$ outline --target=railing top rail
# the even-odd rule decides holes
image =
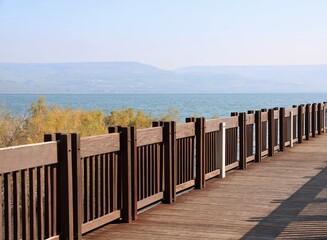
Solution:
[[[261,122],[267,122],[268,120],[268,112],[261,112]]]
[[[25,145],[5,148],[0,148],[0,174],[16,171],[32,168],[54,164],[58,163],[58,144],[55,140],[51,142]]]
[[[177,124],[176,127],[176,139],[184,138],[189,137],[195,136],[195,123],[193,122],[190,122],[188,123]]]
[[[220,129],[220,123],[221,123],[225,122],[226,126],[226,129],[238,127],[239,122],[238,120],[238,116],[231,116],[233,117],[219,118],[218,118],[206,120],[206,133],[214,132],[215,131],[219,131]]]
[[[137,132],[137,147],[154,144],[159,143],[161,143],[163,140],[163,127],[159,126],[159,127],[148,128],[142,129],[138,129]]]
[[[251,125],[255,123],[255,114],[247,114],[246,117],[246,125]]]
[[[281,111],[277,110],[274,110],[274,119],[279,119],[279,112]]]
[[[81,157],[85,157],[97,155],[107,153],[115,152],[120,150],[120,133],[112,133],[108,134],[81,138]]]

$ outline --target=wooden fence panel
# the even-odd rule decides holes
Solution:
[[[121,166],[120,145],[119,141],[120,137],[120,133],[114,133],[100,136],[82,138],[80,146],[81,150],[82,187],[83,209],[83,216],[82,233],[85,233],[111,221],[115,220],[121,217]],[[113,142],[113,145],[105,145],[109,142]]]
[[[176,193],[186,189],[194,186],[195,182],[195,125],[193,121],[188,123],[180,124],[177,125],[176,136],[176,162],[177,172]]]
[[[226,164],[225,162],[226,167],[226,171],[236,168],[239,166],[238,157],[238,128],[236,127],[237,128],[232,128],[226,129],[226,149],[225,147],[226,155]]]
[[[41,239],[54,237],[58,237],[57,218],[57,208],[58,204],[56,191],[57,187],[57,182],[56,178],[58,159],[58,143],[49,139],[51,142],[0,149],[0,211],[1,215],[0,220],[0,239]]]
[[[255,160],[255,133],[254,128],[255,130],[255,118],[254,111],[251,110],[250,112],[249,110],[246,119],[246,146],[246,162],[249,162]]]
[[[155,202],[162,200],[164,196],[164,145],[163,128],[161,126],[137,131],[136,167],[137,177],[136,181],[138,189],[137,200],[137,209],[141,209]]]
[[[261,112],[262,112],[261,114],[262,130],[261,129],[262,137],[262,146],[261,148],[262,152],[262,156],[267,156],[268,154],[268,114],[267,109],[262,109]]]

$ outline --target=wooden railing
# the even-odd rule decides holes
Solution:
[[[2,239],[81,239],[82,235],[113,221],[131,222],[142,211],[158,202],[171,203],[182,193],[193,188],[203,189],[207,180],[216,177],[223,178],[228,171],[235,169],[245,169],[250,162],[261,162],[264,157],[273,156],[277,151],[281,152],[297,143],[301,143],[326,132],[326,103],[294,106],[290,108],[278,108],[240,113],[232,113],[231,117],[214,119],[188,118],[185,123],[165,122],[154,122],[153,127],[145,129],[136,129],[136,127],[119,127],[109,128],[109,134],[80,138],[79,134],[46,134],[44,143],[0,149],[0,210],[2,214],[0,220],[0,235]]]

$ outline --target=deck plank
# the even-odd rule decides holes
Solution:
[[[255,163],[249,164],[247,170],[236,170],[229,173],[224,180],[215,178],[207,182],[204,190],[194,190],[178,197],[176,202],[170,205],[162,204],[139,215],[137,220],[129,224],[109,224],[84,236],[84,240],[99,239],[277,239],[327,239],[327,134],[300,144],[295,144],[294,148],[286,148],[285,153],[278,153],[273,157],[263,159],[262,163]]]

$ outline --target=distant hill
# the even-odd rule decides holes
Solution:
[[[135,62],[95,62],[93,63],[69,63],[47,64],[32,64],[0,63],[0,93],[159,93],[230,92],[327,92],[327,65],[270,66],[199,66],[180,68],[173,71],[162,70],[153,66]]]

